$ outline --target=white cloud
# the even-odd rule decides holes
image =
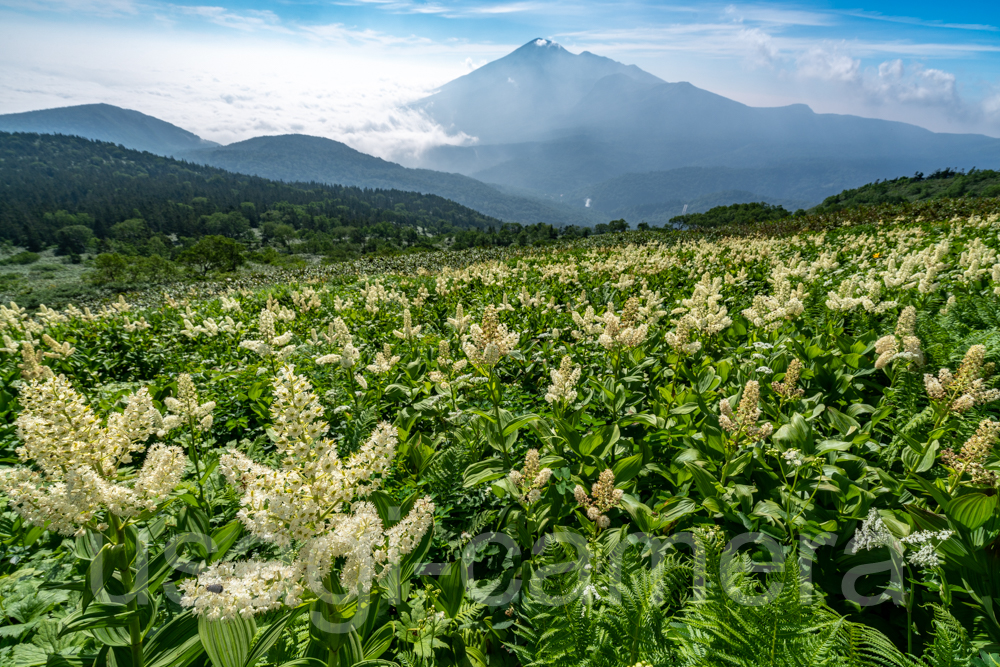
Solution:
[[[998,122],[1000,122],[1000,92],[985,99],[982,104],[982,108],[985,115],[989,118]]]
[[[244,31],[252,31],[264,29],[287,33],[292,33],[289,29],[281,25],[280,19],[274,12],[267,10],[248,10],[242,13],[215,6],[184,6],[172,5],[171,9],[178,13],[197,17],[223,27]]]
[[[861,61],[843,53],[838,47],[830,48],[816,46],[799,55],[797,59],[797,72],[800,77],[848,83],[857,81],[860,76]]]
[[[458,45],[448,49],[437,45],[437,54],[428,58],[412,40],[400,39],[387,47],[392,53],[356,45],[362,38],[379,44],[391,41],[374,34],[356,34],[344,28],[335,31],[347,44],[323,37],[293,43],[279,35],[245,34],[241,31],[207,40],[200,35],[165,31],[160,34],[128,32],[107,28],[81,31],[72,27],[28,22],[15,26],[0,22],[0,113],[100,102],[137,110],[183,127],[207,139],[225,144],[264,134],[305,133],[340,140],[361,151],[394,160],[405,160],[434,145],[474,143],[474,138],[444,129],[405,105],[467,71],[461,59],[470,51],[480,60],[478,52]]]
[[[471,56],[464,59],[463,64],[466,70],[470,72],[486,64],[489,60],[480,60],[476,61]]]
[[[0,7],[18,10],[26,10],[35,12],[46,11],[59,13],[68,12],[75,14],[104,17],[135,15],[143,8],[133,0],[0,0]]]
[[[879,64],[876,77],[870,77],[865,80],[865,87],[868,92],[880,98],[889,98],[900,102],[933,105],[960,106],[961,102],[957,92],[955,75],[938,69],[928,69],[916,64],[909,73],[900,58]]]
[[[738,34],[738,39],[746,45],[747,51],[747,59],[752,65],[768,67],[773,67],[779,56],[779,50],[771,35],[758,28],[742,29]]]
[[[774,26],[829,26],[835,22],[835,17],[827,13],[785,8],[776,6],[758,5],[728,5],[724,11],[724,15],[739,22],[757,22]]]
[[[800,56],[797,61],[797,73],[799,77],[843,84],[851,91],[866,98],[867,103],[878,104],[892,102],[907,105],[934,106],[946,107],[957,113],[962,112],[965,106],[958,93],[956,76],[951,73],[917,64],[907,67],[901,58],[884,61],[875,68],[862,69],[862,61],[842,51],[842,47],[827,48],[815,47]]]

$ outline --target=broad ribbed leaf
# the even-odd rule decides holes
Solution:
[[[363,650],[364,657],[367,662],[381,657],[390,646],[394,636],[395,627],[395,623],[390,621],[371,634],[364,643]]]
[[[123,605],[99,603],[91,603],[86,611],[77,611],[64,618],[60,624],[59,637],[83,630],[92,630],[97,628],[116,627],[123,627],[128,624],[130,618],[138,613],[138,611],[130,611]]]
[[[988,496],[982,493],[970,493],[954,499],[948,505],[946,514],[952,520],[971,530],[974,530],[989,520],[997,508],[998,496]]]
[[[276,620],[261,635],[254,644],[245,661],[243,667],[252,667],[261,659],[262,659],[281,636],[287,626],[297,615],[305,609],[303,605]]]
[[[189,609],[177,616],[164,626],[145,643],[145,667],[185,667],[200,657],[204,651],[198,633],[198,619]]]
[[[214,667],[243,667],[250,652],[252,642],[257,629],[253,618],[245,619],[241,617],[233,620],[208,620],[203,616],[198,618],[198,636]]]

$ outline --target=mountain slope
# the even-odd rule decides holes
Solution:
[[[171,155],[183,151],[217,145],[177,126],[139,112],[105,104],[92,104],[11,114],[0,115],[0,131],[11,132],[31,132],[43,134],[61,134],[121,144],[127,148],[164,155]]]
[[[401,243],[416,243],[423,234],[452,234],[459,230],[497,228],[501,222],[438,196],[392,190],[375,190],[318,184],[279,183],[258,177],[232,173],[77,137],[0,132],[0,238],[31,247],[43,247],[58,240],[60,229],[84,226],[98,239],[113,239],[121,233],[115,226],[128,220],[148,234],[161,234],[174,239],[212,234],[232,235],[226,230],[243,228],[238,236],[245,237],[249,227],[268,222],[288,225],[298,230],[300,239],[323,252],[350,236],[357,244],[373,237]]]
[[[920,172],[911,177],[904,177],[867,184],[859,188],[847,190],[827,198],[811,212],[825,213],[863,206],[912,203],[959,197],[975,198],[979,197],[1000,198],[1000,172],[992,170],[972,170],[967,173],[946,169],[936,171],[926,176]]]
[[[186,152],[182,155],[190,160],[235,172],[256,175],[277,180],[344,184],[367,188],[397,189],[436,194],[501,220],[527,223],[544,222],[556,224],[594,224],[593,214],[585,210],[574,211],[556,204],[501,192],[496,188],[464,175],[421,169],[412,169],[359,152],[340,142],[306,135],[281,135],[255,138],[221,147]]]

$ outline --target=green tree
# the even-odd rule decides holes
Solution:
[[[124,281],[128,273],[129,267],[129,260],[125,257],[116,253],[102,253],[97,256],[94,261],[94,270],[90,277],[93,282],[101,284]]]
[[[297,237],[296,231],[291,225],[278,223],[271,221],[263,224],[261,228],[263,242],[274,245],[288,246],[291,240]]]
[[[212,236],[222,236],[239,240],[246,239],[250,232],[250,223],[240,212],[223,213],[217,212],[209,216],[202,216],[201,225],[204,234]]]
[[[218,235],[204,236],[191,246],[180,253],[177,261],[197,268],[204,274],[211,270],[227,271],[232,272],[245,262],[245,247],[240,243],[230,238]]]
[[[56,233],[56,240],[58,247],[58,254],[63,255],[78,254],[86,252],[89,242],[93,239],[94,235],[92,231],[89,227],[82,225],[72,225],[59,229]]]
[[[624,232],[629,229],[629,224],[626,220],[622,219],[618,219],[608,223],[608,228],[610,232],[615,233]]]
[[[121,243],[137,248],[141,246],[150,236],[150,231],[145,221],[141,218],[131,218],[112,226],[110,230],[110,236]]]

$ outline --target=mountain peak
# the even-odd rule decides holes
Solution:
[[[569,54],[569,52],[559,44],[547,38],[537,38],[528,42],[514,51],[508,56],[522,56],[535,57],[553,54]]]

